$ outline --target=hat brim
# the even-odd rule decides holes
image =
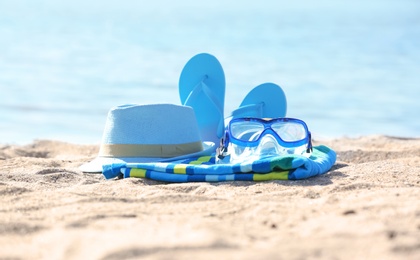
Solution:
[[[107,164],[120,163],[134,163],[153,162],[157,162],[172,161],[184,159],[192,157],[208,156],[215,152],[216,148],[215,143],[211,142],[203,142],[203,150],[199,152],[184,155],[175,157],[167,158],[140,157],[114,158],[116,157],[102,157],[98,156],[93,160],[80,166],[79,168],[82,172],[93,173],[102,173],[102,166]]]

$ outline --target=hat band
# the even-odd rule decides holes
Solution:
[[[167,144],[163,145],[147,144],[102,144],[99,152],[99,156],[106,157],[150,157],[167,158],[180,156],[198,152],[202,151],[203,147],[202,142],[198,141],[196,142],[187,143],[181,144]]]

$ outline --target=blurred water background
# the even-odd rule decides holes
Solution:
[[[78,0],[67,1],[53,0],[0,0],[0,143],[28,143],[35,139],[51,139],[77,143],[99,143],[108,110],[113,106],[128,103],[180,103],[178,95],[178,79],[183,66],[195,54],[205,52],[215,55],[223,66],[227,81],[225,111],[226,116],[240,104],[245,95],[255,86],[265,82],[273,82],[282,86],[288,99],[288,116],[305,120],[316,138],[353,137],[370,134],[380,134],[404,137],[420,137],[420,1],[413,0],[279,1],[250,0],[234,1],[219,0],[207,1],[180,0],[174,1],[165,0],[143,1],[138,0],[100,1]]]

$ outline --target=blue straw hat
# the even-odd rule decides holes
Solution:
[[[170,161],[200,156],[210,155],[215,151],[216,147],[213,142],[202,142],[197,122],[194,111],[191,107],[169,104],[153,104],[151,105],[128,105],[118,106],[111,109],[108,114],[98,156],[92,161],[81,166],[80,170],[84,172],[102,172],[102,165],[116,163]]]

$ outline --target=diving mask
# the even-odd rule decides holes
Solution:
[[[221,140],[220,146],[217,150],[216,163],[235,163],[258,159],[262,157],[289,154],[293,154],[309,156],[312,150],[311,135],[305,122],[301,120],[292,118],[278,118],[272,119],[250,118],[235,118],[230,121],[225,131],[224,137]]]

